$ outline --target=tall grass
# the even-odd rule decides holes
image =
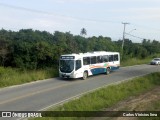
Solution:
[[[149,62],[153,59],[151,58],[142,59],[136,58],[132,58],[130,59],[129,59],[121,61],[121,66],[129,66],[136,65],[145,64],[149,64]]]
[[[42,80],[48,78],[54,77],[58,75],[58,72],[56,71],[59,71],[53,68],[48,68],[40,70],[34,70],[22,71],[19,69],[8,68],[0,67],[0,87],[4,87],[14,85],[21,84],[29,82],[38,80]]]
[[[123,100],[131,96],[139,95],[148,90],[150,90],[156,86],[159,86],[160,84],[160,73],[153,73],[142,77],[136,78],[132,80],[116,85],[112,85],[98,90],[91,93],[85,95],[79,98],[80,99],[73,100],[60,106],[56,108],[52,108],[47,111],[92,111],[103,110],[103,108],[108,108],[122,100]],[[46,117],[41,119],[50,120],[56,119],[61,120],[75,120],[79,118],[71,117],[67,117],[61,118],[63,117],[55,118]],[[36,119],[39,120],[40,118]],[[85,119],[84,117],[83,119]]]
[[[125,57],[121,62],[121,66],[129,66],[136,65],[145,64],[149,64],[152,59],[158,57],[160,57],[160,53],[156,53],[158,54],[154,54],[147,57],[145,59],[141,59],[137,57],[132,58],[128,58],[126,55],[126,59]]]

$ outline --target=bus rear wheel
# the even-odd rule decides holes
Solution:
[[[86,70],[83,74],[83,80],[87,79],[88,75],[88,74]]]
[[[110,74],[110,68],[107,68],[106,73],[107,75]]]

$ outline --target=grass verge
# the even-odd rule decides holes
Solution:
[[[142,94],[142,93],[152,89],[155,87],[160,85],[160,72],[156,73],[154,73],[147,75],[143,77],[136,78],[132,80],[116,85],[111,85],[107,87],[103,88],[102,88],[91,93],[85,95],[79,98],[80,99],[73,100],[69,102],[55,108],[54,107],[46,111],[92,111],[103,110],[103,108],[107,108],[131,96]],[[46,117],[44,118],[36,118],[33,120],[40,120],[38,119],[47,120],[68,120],[87,119],[82,117],[81,118],[71,117],[59,117],[55,118],[51,117]]]
[[[41,70],[34,70],[22,71],[18,69],[0,67],[0,85],[1,89],[3,87],[15,85],[21,84],[34,81],[41,80],[48,78],[51,78],[57,76],[58,74],[57,70],[52,68],[51,70],[51,68],[47,68],[44,70],[45,69]]]

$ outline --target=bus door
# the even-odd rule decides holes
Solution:
[[[84,76],[83,75],[82,64],[82,60],[80,59],[79,59],[75,61],[75,68],[76,78]]]
[[[109,55],[109,65],[111,70],[114,70],[118,69],[119,65],[119,58],[118,54],[112,54],[114,55]]]

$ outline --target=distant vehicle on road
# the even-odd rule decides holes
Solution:
[[[99,51],[95,52],[91,52],[75,54],[71,54],[61,55],[59,65],[59,76],[62,78],[81,78],[86,79],[88,76],[97,74],[104,73],[109,74],[110,72],[110,71],[118,69],[120,65],[120,56],[119,52],[110,52],[102,51]]]
[[[155,58],[149,63],[152,65],[160,65],[160,58]]]

